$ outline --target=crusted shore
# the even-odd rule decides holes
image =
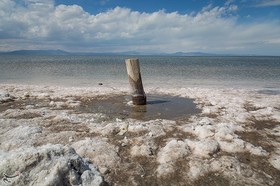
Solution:
[[[119,96],[127,95],[129,91],[125,88],[110,88],[104,87],[80,88],[39,86],[7,85],[1,84],[0,92],[0,185],[35,185],[39,183],[43,185],[205,185],[210,182],[214,185],[280,185],[280,93],[261,90],[199,88],[182,88],[172,89],[147,87],[146,92],[151,94],[176,96],[193,99],[199,112],[191,115],[187,114],[173,119],[164,119],[156,118],[147,120],[133,119],[127,114],[113,115],[105,112],[87,109],[92,105]],[[114,99],[122,104],[126,104],[126,100]]]

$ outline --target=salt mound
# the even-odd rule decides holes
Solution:
[[[185,141],[187,144],[191,149],[193,154],[197,155],[199,157],[209,157],[214,154],[218,152],[220,150],[219,143],[217,141],[213,140],[207,140],[193,141],[186,139]]]
[[[175,168],[175,164],[179,159],[183,158],[189,154],[191,153],[189,148],[187,144],[186,143],[182,141],[178,141],[174,139],[165,144],[167,145],[161,149],[158,154],[157,160],[160,165],[157,167],[158,176],[168,175],[167,174],[174,172]]]
[[[93,165],[86,162],[76,153],[74,149],[70,147],[57,144],[55,145],[49,144],[39,147],[21,148],[13,151],[5,152],[0,152],[0,178],[2,183],[0,185],[4,184],[9,185],[80,185],[87,186],[94,185],[92,186],[104,184],[104,180],[100,174]]]

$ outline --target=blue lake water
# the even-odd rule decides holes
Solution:
[[[144,86],[176,88],[181,87],[224,87],[228,88],[232,87],[265,88],[280,89],[280,57],[181,57],[159,56],[136,56],[140,61],[142,78]],[[71,86],[97,86],[99,82],[106,86],[126,86],[128,82],[124,60],[133,56],[40,56],[16,55],[12,56],[8,55],[0,55],[0,83],[15,84],[46,85]]]

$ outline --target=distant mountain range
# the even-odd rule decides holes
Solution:
[[[166,53],[145,53],[133,51],[110,53],[97,53],[91,52],[93,53],[87,52],[68,52],[61,50],[15,50],[17,51],[1,52],[0,51],[0,55],[96,55],[112,55],[110,56],[119,55],[130,55],[128,56],[135,55],[151,55],[170,56],[220,56],[222,55],[206,53],[198,52],[186,52]]]
[[[61,50],[15,50],[17,51],[1,52],[0,53],[0,54],[4,54],[17,55],[67,55],[71,54],[71,53]]]

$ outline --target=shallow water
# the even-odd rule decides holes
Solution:
[[[81,110],[82,112],[97,113],[102,113],[108,116],[113,119],[117,118],[122,119],[131,118],[141,120],[169,119],[170,120],[178,119],[183,117],[185,118],[197,113],[199,113],[199,109],[197,109],[192,99],[189,99],[176,96],[160,95],[147,95],[147,105],[132,105],[130,96],[120,96],[116,96],[98,100],[95,99],[89,102],[83,103]]]
[[[280,57],[181,57],[159,56],[139,56],[143,82],[145,87],[163,87],[167,88],[194,87],[248,87],[257,88],[272,87],[280,90]],[[79,86],[84,87],[95,86],[102,82],[104,86],[112,87],[121,86],[128,86],[128,82],[124,60],[134,56],[17,56],[8,56],[2,55],[0,58],[0,83],[28,84],[37,85]]]

